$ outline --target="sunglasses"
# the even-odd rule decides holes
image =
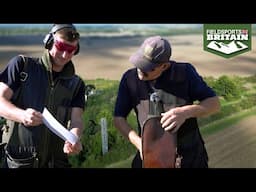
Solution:
[[[65,51],[69,53],[70,53],[74,52],[77,48],[77,46],[70,45],[60,41],[56,40],[54,42],[55,47],[59,50],[58,51],[64,52]]]

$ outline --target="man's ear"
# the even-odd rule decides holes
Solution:
[[[161,66],[162,70],[165,70],[169,67],[169,63],[163,63]]]

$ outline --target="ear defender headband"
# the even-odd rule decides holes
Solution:
[[[77,31],[74,25],[70,24],[54,24],[51,30],[45,37],[43,41],[44,45],[45,48],[49,50],[52,48],[54,41],[54,34],[58,31],[65,28],[70,28],[74,30],[75,31]],[[79,49],[80,47],[78,42],[76,52],[73,54],[76,55],[79,53]]]

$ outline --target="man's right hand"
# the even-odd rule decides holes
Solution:
[[[27,108],[24,113],[24,115],[22,119],[22,123],[26,126],[37,126],[41,124],[42,124],[42,120],[43,116],[42,116],[41,112],[39,112],[31,108]]]

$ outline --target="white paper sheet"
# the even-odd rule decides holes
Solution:
[[[46,126],[54,133],[65,141],[67,140],[68,141],[73,144],[77,143],[78,137],[71,132],[59,123],[52,115],[48,110],[47,108],[44,108],[42,115],[43,115],[43,121]]]

